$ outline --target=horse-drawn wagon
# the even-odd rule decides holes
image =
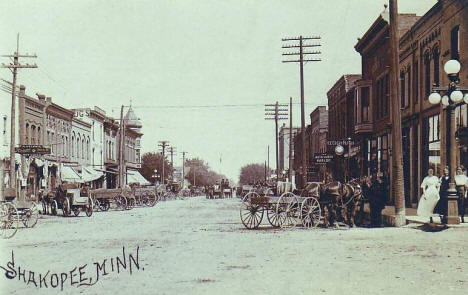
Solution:
[[[91,196],[95,203],[97,208],[102,211],[108,211],[112,205],[115,210],[128,210],[132,209],[135,205],[135,199],[130,188],[125,188],[107,189],[102,188],[90,190]]]
[[[14,189],[7,189],[4,190],[5,197],[5,201],[0,204],[0,229],[2,238],[11,238],[16,234],[20,222],[27,228],[32,228],[37,224],[39,212],[39,208],[34,200],[30,200],[23,198],[18,199]]]
[[[346,220],[350,226],[354,226],[354,216],[357,206],[363,199],[360,188],[359,183],[354,181],[343,184],[336,182],[331,182],[326,184],[317,182],[310,183],[300,192],[294,189],[293,185],[286,185],[283,183],[278,183],[276,190],[272,193],[270,188],[259,188],[252,190],[243,197],[240,212],[240,217],[244,226],[249,229],[253,229],[258,228],[266,211],[268,222],[274,227],[291,228],[301,225],[306,228],[314,228],[320,225],[327,227],[330,224],[336,226],[337,212],[342,216],[346,211]]]

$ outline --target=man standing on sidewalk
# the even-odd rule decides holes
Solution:
[[[369,201],[370,207],[370,211],[371,227],[382,227],[382,211],[385,207],[386,202],[387,198],[387,192],[386,185],[382,178],[382,174],[380,173],[374,173],[372,178],[372,182],[370,190],[370,196]]]

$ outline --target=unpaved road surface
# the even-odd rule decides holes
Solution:
[[[468,294],[468,227],[453,228],[437,233],[424,232],[413,228],[352,229],[348,230],[318,229],[277,230],[265,225],[262,230],[246,230],[240,222],[238,209],[240,203],[237,199],[211,200],[199,197],[183,200],[161,202],[152,208],[138,208],[128,211],[97,212],[91,217],[48,217],[40,219],[35,229],[21,229],[11,240],[1,240],[0,276],[0,294],[178,294],[402,294]],[[12,259],[12,250],[14,254],[14,266]]]

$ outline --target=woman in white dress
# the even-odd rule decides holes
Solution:
[[[433,169],[428,169],[428,175],[424,179],[421,185],[422,191],[423,189],[423,194],[419,202],[417,212],[417,216],[424,216],[429,217],[433,215],[433,211],[439,199],[439,192],[440,182],[438,177],[433,174]]]

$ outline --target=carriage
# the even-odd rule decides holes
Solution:
[[[116,210],[129,210],[134,207],[136,202],[131,188],[125,188],[107,189],[102,188],[90,190],[91,196],[95,204],[95,208],[97,208],[102,211],[108,211],[112,207]]]
[[[132,185],[132,190],[135,202],[135,206],[146,206],[153,207],[158,201],[157,195],[156,188],[155,186],[140,186],[134,185],[133,187]]]
[[[300,224],[305,228],[315,228],[318,226],[328,226],[328,222],[333,223],[337,217],[335,212],[339,211],[340,215],[347,210],[353,214],[346,215],[351,222],[349,226],[353,226],[354,220],[354,212],[356,208],[356,203],[362,200],[362,196],[359,185],[355,182],[338,185],[337,195],[335,195],[335,187],[336,181],[331,185],[317,182],[308,184],[301,192],[294,189],[294,186],[279,182],[275,190],[267,187],[258,187],[252,190],[243,197],[240,209],[240,217],[244,226],[249,229],[254,229],[258,228],[262,221],[265,214],[269,223],[274,227],[285,228],[294,228]]]
[[[32,228],[37,224],[39,215],[39,209],[35,201],[24,199],[17,199],[16,196],[15,189],[4,189],[5,201],[0,204],[0,229],[2,238],[8,239],[14,236],[19,228],[19,224],[22,223],[27,228]]]

